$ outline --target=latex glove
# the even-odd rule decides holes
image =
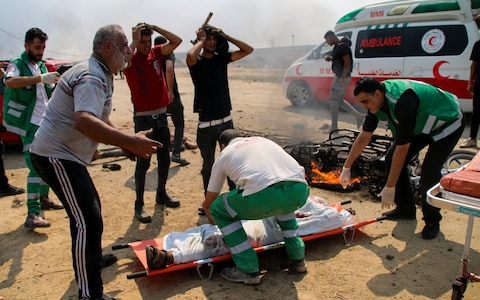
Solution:
[[[53,84],[58,82],[60,74],[57,72],[48,72],[40,75],[41,77],[41,82],[44,84]]]
[[[350,168],[343,167],[342,170],[340,177],[340,182],[344,190],[345,188],[346,190],[347,186],[351,185],[351,172]]]
[[[378,196],[381,197],[381,208],[389,208],[394,205],[395,189],[395,187],[384,187]]]

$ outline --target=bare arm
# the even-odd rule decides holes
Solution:
[[[5,83],[8,88],[21,88],[29,86],[34,84],[41,83],[41,76],[39,75],[35,75],[33,76],[17,76],[6,78]]]
[[[211,204],[212,204],[219,195],[219,193],[217,192],[213,192],[207,191],[205,200],[203,206],[205,212],[210,221],[210,223],[215,224],[215,222],[211,214],[210,209]]]
[[[371,132],[361,131],[357,138],[356,138],[352,147],[344,164],[345,169],[346,168],[350,168],[363,151],[365,147],[369,144],[373,135],[373,132]]]
[[[155,25],[150,25],[153,30],[162,35],[167,39],[167,43],[166,43],[162,46],[161,51],[163,55],[167,56],[170,54],[181,44],[182,40],[179,36],[176,35],[171,32],[164,29]]]
[[[106,123],[99,119],[91,113],[83,111],[75,112],[75,128],[92,140],[106,144],[110,144],[118,146],[122,148],[127,149],[138,156],[145,158],[149,157],[154,151],[155,153],[157,147],[162,147],[162,144],[154,140],[152,140],[146,137],[146,132],[139,132],[134,135],[125,133],[111,126],[109,121]]]
[[[223,32],[223,30],[219,29],[219,32],[230,42],[235,45],[240,49],[233,52],[232,53],[232,61],[235,61],[240,59],[250,54],[254,51],[254,48],[244,42],[230,36]]]
[[[173,87],[174,89],[174,63],[171,59],[167,59],[165,62],[166,66],[166,74],[165,74],[168,91],[168,96],[171,104],[173,102],[174,98]]]
[[[470,68],[470,74],[468,83],[467,90],[471,95],[473,95],[474,89],[474,82],[477,72],[478,65],[476,61],[472,61]]]
[[[203,28],[199,28],[196,33],[197,37],[197,41],[193,47],[187,52],[187,56],[186,60],[188,66],[192,66],[196,64],[198,56],[199,56],[205,42],[206,38],[206,34]]]
[[[406,144],[396,146],[392,158],[392,163],[391,163],[389,175],[386,183],[386,187],[395,187],[397,183],[400,174],[403,169],[410,145],[410,143]]]
[[[347,78],[346,77],[349,72],[351,65],[351,63],[350,56],[347,54],[342,57],[342,58],[344,62],[344,66],[341,78],[343,79]]]
[[[141,35],[141,30],[143,29],[144,25],[142,24],[132,28],[132,41],[130,45],[130,50],[131,48],[130,54],[128,54],[127,59],[127,66],[124,68],[127,69],[132,66],[132,59],[135,51],[137,47],[138,42],[140,41]]]

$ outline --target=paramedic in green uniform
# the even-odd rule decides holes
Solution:
[[[252,247],[242,226],[241,220],[256,220],[268,217],[275,216],[283,234],[287,254],[292,271],[299,273],[307,272],[307,268],[304,258],[304,244],[298,233],[298,226],[294,212],[305,204],[309,194],[309,188],[306,181],[304,168],[278,145],[272,141],[262,137],[240,137],[239,132],[232,129],[227,129],[220,134],[219,141],[221,152],[213,165],[204,203],[204,209],[211,222],[217,224],[223,235],[226,244],[230,249],[236,267],[222,269],[221,276],[230,281],[243,283],[247,285],[255,285],[260,283],[258,258]],[[235,183],[236,188],[227,193],[219,194],[227,177]]]
[[[388,176],[386,184],[380,194],[382,198],[382,208],[397,205],[393,210],[383,213],[387,218],[392,220],[416,218],[415,200],[412,188],[410,184],[407,166],[410,160],[424,148],[428,146],[421,168],[420,190],[423,218],[425,225],[421,233],[423,239],[434,239],[439,233],[439,223],[442,218],[439,208],[433,207],[426,202],[426,191],[440,181],[442,165],[456,145],[464,129],[464,118],[458,100],[456,96],[426,83],[410,80],[387,80],[380,82],[370,77],[364,77],[357,81],[354,91],[355,96],[362,106],[368,110],[367,115],[361,132],[355,141],[345,162],[340,179],[345,188],[351,182],[350,169],[354,162],[369,143],[379,121],[386,122],[394,137],[394,141],[388,151],[385,160]]]

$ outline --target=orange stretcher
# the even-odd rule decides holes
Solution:
[[[469,164],[455,172],[443,176],[438,184],[429,189],[427,193],[427,202],[433,206],[454,211],[468,215],[467,229],[462,260],[459,274],[452,285],[452,300],[462,299],[468,282],[480,282],[480,276],[472,272],[468,271],[469,253],[472,235],[474,219],[476,217],[480,217],[480,152],[477,153]]]
[[[229,260],[231,259],[231,254],[227,254],[180,264],[171,264],[162,269],[155,269],[151,270],[148,268],[145,251],[145,246],[148,244],[156,247],[159,249],[163,249],[163,238],[155,238],[157,239],[146,240],[112,246],[113,250],[121,249],[130,247],[134,252],[140,261],[144,268],[144,271],[135,272],[127,275],[127,278],[130,279],[161,274],[189,268],[197,268],[197,271],[201,279],[204,279],[200,268],[205,265],[209,267],[207,279],[211,279],[213,273],[214,263]],[[353,240],[355,231],[359,228],[372,223],[385,219],[383,216],[378,218],[375,218],[330,230],[313,234],[302,236],[302,240],[308,241],[332,235],[343,234],[345,243],[349,243]],[[284,247],[284,241],[277,243],[254,248],[255,252],[259,253],[265,251]],[[343,209],[342,205],[352,202],[350,201],[344,201],[344,202],[332,204],[329,206],[335,207],[339,212]]]

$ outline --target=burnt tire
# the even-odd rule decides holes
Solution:
[[[293,106],[300,106],[304,107],[309,106],[313,103],[313,95],[309,86],[305,82],[301,81],[296,81],[292,83],[291,83],[288,89],[288,98]]]

